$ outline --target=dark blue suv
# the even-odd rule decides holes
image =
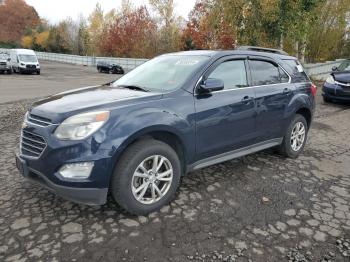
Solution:
[[[294,158],[303,150],[314,111],[316,88],[311,82],[296,59],[278,52],[273,53],[242,50],[230,51],[190,51],[162,55],[145,63],[114,82],[103,85],[79,89],[54,95],[34,103],[26,115],[21,133],[20,147],[16,157],[17,165],[23,176],[38,183],[62,197],[79,203],[100,205],[106,202],[107,194],[111,193],[117,203],[129,212],[135,214],[146,214],[157,210],[172,200],[180,182],[180,178],[188,172],[275,146],[283,155]]]

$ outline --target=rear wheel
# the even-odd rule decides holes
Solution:
[[[283,139],[283,141],[279,148],[279,152],[283,155],[287,157],[293,158],[297,158],[302,151],[306,143],[308,130],[308,125],[306,119],[302,115],[298,114],[296,114],[291,122]]]
[[[111,193],[118,204],[131,214],[144,215],[158,210],[163,206],[169,203],[174,197],[180,182],[181,174],[181,165],[177,154],[170,146],[160,141],[150,139],[146,139],[135,143],[130,146],[122,156],[118,162],[111,183]]]

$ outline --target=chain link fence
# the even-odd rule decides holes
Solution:
[[[133,69],[149,60],[147,59],[124,58],[104,57],[84,56],[65,54],[56,53],[40,52],[35,52],[39,60],[53,61],[72,64],[88,66],[96,66],[98,61],[106,61],[118,64],[128,71]],[[0,52],[4,52],[9,53],[10,49],[0,49]]]
[[[59,62],[79,65],[90,66],[96,66],[98,61],[106,61],[115,63],[121,65],[125,70],[129,71],[149,60],[147,59],[123,58],[105,57],[83,56],[56,53],[40,52],[36,52],[37,56],[39,60],[43,60]],[[334,61],[329,61],[322,63],[309,64],[305,64],[304,67],[305,71],[314,79],[319,80],[324,80],[329,74],[334,66],[339,66],[343,59],[339,59]],[[9,49],[0,49],[0,52],[9,52]]]

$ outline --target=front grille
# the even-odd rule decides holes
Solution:
[[[31,123],[41,126],[45,127],[51,125],[52,123],[50,119],[36,115],[32,114],[28,114],[27,120],[30,124]]]
[[[37,67],[34,65],[26,65],[26,68],[31,69],[35,69]]]
[[[6,66],[8,64],[5,62],[0,62],[0,65],[2,65]]]
[[[21,151],[22,155],[33,157],[40,157],[40,156],[45,149],[47,145],[45,140],[43,137],[33,133],[23,130],[22,129],[21,142]]]

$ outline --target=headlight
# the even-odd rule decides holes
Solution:
[[[110,115],[109,111],[100,111],[96,112],[92,112],[80,114],[70,117],[63,121],[55,131],[55,135],[58,139],[65,140],[79,140],[84,139],[95,132],[105,124],[108,120]]]
[[[335,84],[335,80],[333,76],[331,75],[326,79],[326,83],[333,84]]]

